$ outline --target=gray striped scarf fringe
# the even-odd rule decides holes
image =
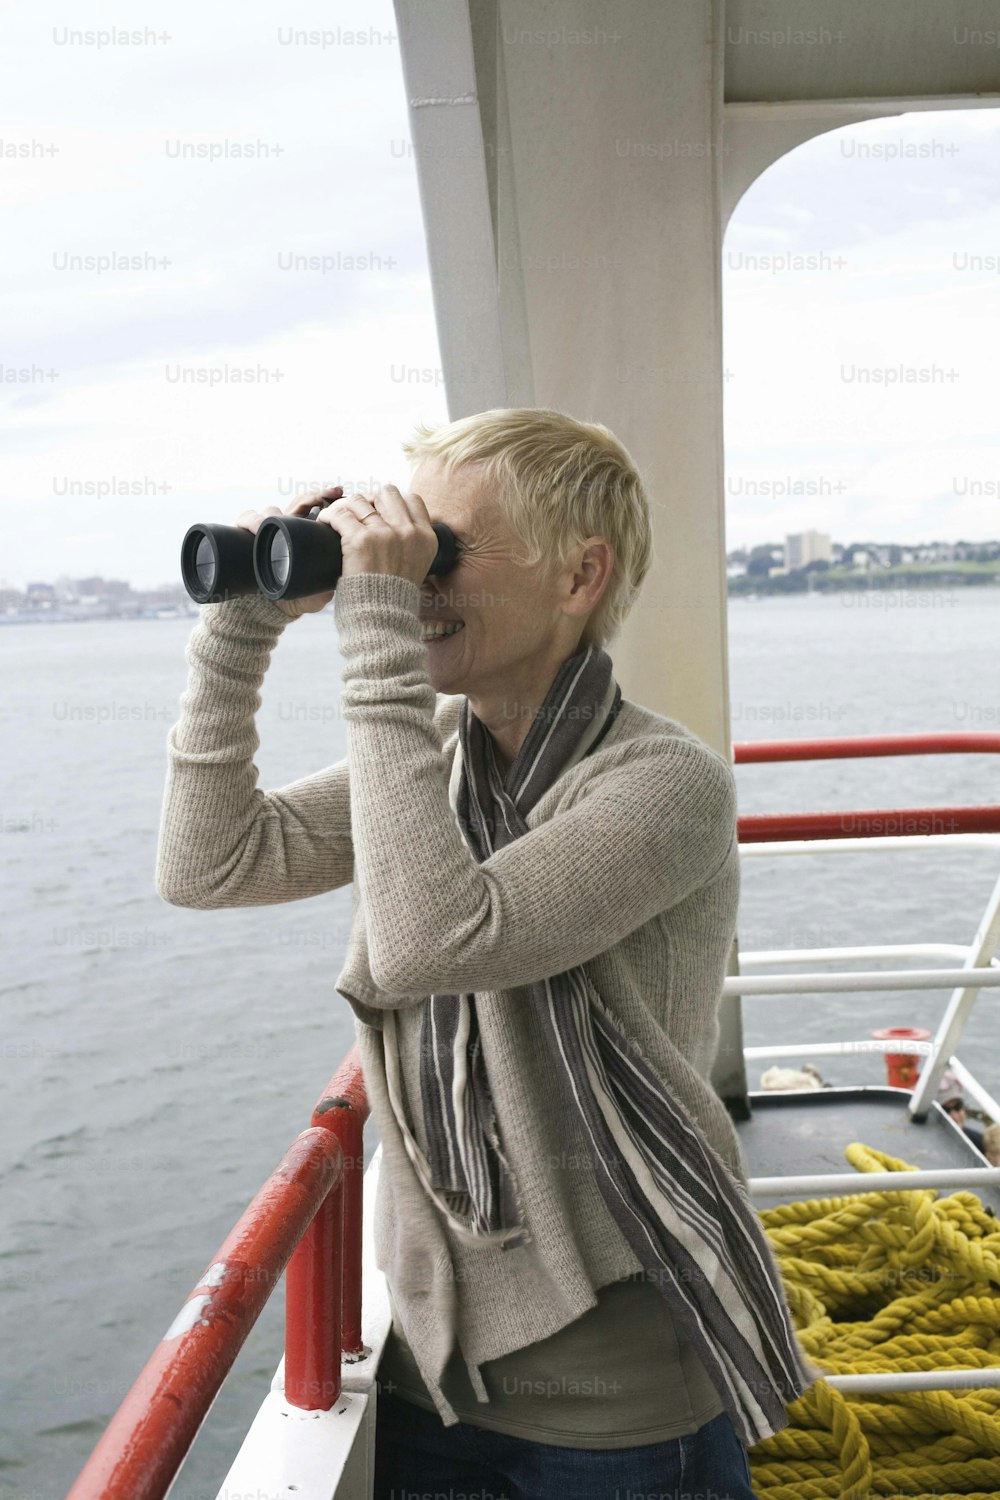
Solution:
[[[532,986],[555,1072],[565,1078],[591,1142],[596,1179],[611,1215],[711,1376],[745,1446],[751,1446],[787,1426],[786,1404],[803,1393],[815,1378],[803,1358],[769,1242],[750,1200],[648,1064],[617,1027],[582,965]],[[527,1237],[515,1183],[503,1152],[478,1030],[474,995],[431,995],[425,1005],[420,1040],[421,1107],[429,1154],[425,1157],[407,1127],[403,1132],[406,1148],[425,1188],[463,1238],[504,1245]],[[464,700],[459,725],[462,764],[456,812],[478,862],[529,830],[524,816],[556,779],[600,744],[618,713],[622,698],[607,652],[591,644],[563,663],[504,783],[485,728]],[[395,1018],[390,1010],[383,1033],[391,1097],[403,1124]]]

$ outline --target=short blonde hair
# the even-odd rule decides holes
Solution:
[[[1000,1156],[1000,1124],[991,1124],[985,1129],[984,1134],[983,1154],[987,1155],[991,1153]]]
[[[527,553],[521,560],[526,566],[542,565],[553,573],[565,565],[573,548],[594,534],[606,537],[614,552],[613,566],[605,590],[586,622],[579,644],[604,646],[616,635],[634,602],[652,559],[652,530],[648,502],[638,470],[625,446],[602,424],[581,422],[557,410],[538,408],[497,408],[474,414],[436,428],[420,422],[402,452],[414,466],[426,458],[440,459],[447,473],[467,464],[477,466],[510,527],[526,545]]]

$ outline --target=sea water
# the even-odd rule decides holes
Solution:
[[[5,756],[1,793],[3,1133],[0,1142],[0,1285],[5,1321],[0,1437],[0,1489],[20,1500],[58,1500],[219,1244],[293,1138],[307,1125],[312,1104],[353,1040],[353,1015],[334,989],[349,925],[350,888],[292,904],[212,912],[176,909],[159,900],[152,881],[169,727],[177,720],[189,619],[11,627],[0,631]],[[733,741],[1000,729],[1000,587],[926,593],[733,600],[729,608],[731,729]],[[1000,849],[935,849],[744,859],[740,938],[742,950],[970,940],[1000,866]],[[1000,803],[1000,758],[982,755],[760,764],[736,769],[741,814]],[[330,609],[285,631],[264,684],[257,758],[262,789],[283,786],[346,755],[336,632]],[[745,1042],[865,1038],[878,1026],[937,1024],[946,992],[756,998],[744,1002]],[[212,1500],[270,1382],[282,1345],[282,1294],[278,1291],[244,1349],[173,1493],[180,1500]],[[1000,1030],[990,1018],[997,1002],[985,991],[958,1050],[988,1089],[1000,1093]],[[818,1058],[822,1075],[836,1082],[883,1080],[882,1057]],[[765,1062],[750,1067],[755,1088]]]

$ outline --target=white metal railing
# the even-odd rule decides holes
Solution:
[[[956,981],[958,988],[953,992],[924,1067],[915,1085],[910,1105],[911,1118],[923,1118],[933,1101],[949,1055],[955,1051],[978,997],[979,990],[987,981],[981,966],[990,965],[1000,945],[1000,878],[998,878],[974,937],[966,963],[964,975]],[[974,974],[975,984],[968,983]]]
[[[996,881],[972,944],[915,944],[755,951],[740,955],[740,967],[905,958],[961,960],[961,967],[787,974],[738,975],[725,979],[722,993],[733,996],[929,989],[956,986],[933,1041],[870,1038],[860,1042],[807,1042],[743,1048],[744,1061],[767,1057],[842,1055],[862,1050],[874,1052],[905,1051],[925,1056],[926,1061],[909,1102],[910,1117],[922,1118],[930,1108],[946,1066],[981,1110],[1000,1122],[1000,1106],[953,1054],[980,990],[1000,987],[1000,879]],[[852,1196],[873,1192],[965,1187],[975,1189],[1000,1181],[1000,1166],[866,1173],[790,1174],[749,1179],[750,1196]],[[831,1386],[852,1394],[897,1391],[1000,1387],[1000,1366],[987,1369],[881,1373],[825,1376]],[[1000,846],[997,835],[958,835],[939,837],[803,841],[740,846],[742,853],[755,857],[789,854],[940,846],[944,844]]]
[[[867,1052],[882,1053],[897,1053],[901,1051],[926,1055],[931,1049],[931,1042],[926,1040],[864,1038],[854,1041],[822,1042],[804,1042],[785,1044],[748,1046],[744,1048],[745,1059],[761,1059],[777,1057],[826,1056],[848,1055]]]
[[[943,1369],[915,1372],[828,1375],[823,1377],[828,1385],[849,1394],[922,1390],[937,1390],[1000,1387],[1000,1366],[987,1368]]]
[[[930,989],[956,986],[933,1041],[866,1039],[862,1042],[807,1042],[743,1048],[743,1059],[837,1055],[859,1052],[911,1051],[927,1059],[908,1103],[912,1119],[926,1116],[947,1066],[978,1108],[1000,1122],[1000,1106],[953,1054],[980,990],[1000,987],[1000,882],[998,878],[972,944],[903,944],[756,951],[740,955],[741,973],[724,980],[723,994],[736,996]],[[965,1187],[975,1190],[1000,1180],[1000,1167],[983,1167],[871,1173],[793,1174],[749,1179],[751,1197],[850,1196],[873,1192]],[[932,1370],[922,1372],[827,1376],[828,1384],[849,1393],[1000,1387],[1000,1366],[985,1370]],[[881,839],[802,841],[743,845],[740,852],[751,857],[939,847],[943,845],[1000,847],[997,835],[954,835]],[[808,963],[934,958],[960,961],[960,968],[872,970],[816,973],[746,975],[743,967],[777,967]]]
[[[965,1094],[972,1099],[978,1109],[989,1116],[995,1121],[1000,1122],[1000,1104],[973,1076],[957,1057],[953,1056],[948,1059],[948,1067]]]
[[[952,834],[887,836],[875,838],[792,840],[777,842],[746,843],[740,846],[741,853],[753,858],[826,853],[873,852],[888,850],[926,850],[944,847],[979,848],[1000,848],[1000,833],[953,833]]]
[[[854,1196],[873,1192],[904,1191],[951,1186],[976,1188],[988,1183],[1000,1183],[1000,1167],[987,1167],[931,1169],[901,1172],[896,1171],[785,1175],[749,1179],[750,1196],[776,1196],[819,1193],[823,1196]]]
[[[980,991],[1000,987],[1000,882],[997,878],[971,944],[917,944],[774,950],[760,950],[740,957],[740,973],[723,980],[723,998],[750,995],[816,994],[948,988],[954,989],[934,1039],[923,1047],[900,1039],[894,1049],[919,1051],[927,1058],[907,1105],[912,1119],[925,1119],[946,1069],[955,1062],[953,1056]],[[892,848],[936,848],[949,843],[964,847],[1000,847],[1000,834],[959,834],[954,835],[748,843],[740,845],[741,856],[772,857],[789,853],[871,852]],[[807,962],[854,962],[879,957],[961,959],[961,967],[746,975],[742,964],[787,966]],[[795,1055],[785,1043],[779,1050],[738,1048],[735,1036],[743,1036],[739,1009],[724,1011],[720,1017],[720,1049],[725,1046],[730,1053],[740,1050],[745,1063],[749,1057]],[[961,1081],[995,1119],[995,1102],[964,1067]],[[834,1044],[806,1044],[801,1051],[817,1054]]]
[[[743,950],[740,954],[740,967],[768,964],[788,964],[801,962],[844,961],[900,957],[953,958],[965,961],[972,950],[972,945],[933,943],[918,944],[870,945],[854,947],[789,950]],[[991,965],[1000,968],[1000,957],[991,959]]]
[[[924,970],[863,971],[850,973],[809,973],[797,975],[734,976],[726,979],[723,986],[723,994],[755,995],[949,988],[968,980],[971,973],[976,975],[976,988],[1000,988],[1000,969],[988,965],[980,967],[970,966],[958,969]]]

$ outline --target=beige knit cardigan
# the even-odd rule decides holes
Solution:
[[[728,762],[679,722],[626,700],[599,748],[557,781],[528,813],[529,832],[477,864],[455,816],[458,696],[437,695],[429,682],[418,617],[420,589],[398,575],[363,573],[340,579],[333,604],[342,661],[341,710],[347,722],[348,757],[284,788],[257,789],[255,713],[270,655],[289,620],[261,595],[203,607],[187,648],[189,683],[171,731],[156,876],[160,896],[174,904],[207,909],[296,900],[353,884],[353,921],[335,993],[353,1008],[370,1105],[384,1151],[374,1225],[377,1262],[388,1278],[405,1335],[444,1422],[458,1420],[438,1382],[456,1338],[480,1400],[487,1400],[478,1365],[553,1334],[596,1304],[596,1288],[642,1268],[612,1219],[594,1180],[582,1128],[552,1087],[527,986],[583,962],[623,1031],[662,1077],[743,1189],[748,1179],[735,1127],[708,1079],[719,1037],[717,1010],[736,925],[740,885],[734,776]],[[417,1089],[421,1003],[431,992],[475,992],[484,1055],[510,1166],[517,1179],[530,1236],[527,1244],[489,1249],[454,1231],[428,1199],[410,1162],[387,1093],[380,1033],[382,1011],[397,1009],[403,1077],[413,1134],[426,1153]],[[330,679],[316,690],[332,698],[337,658],[330,652]]]

